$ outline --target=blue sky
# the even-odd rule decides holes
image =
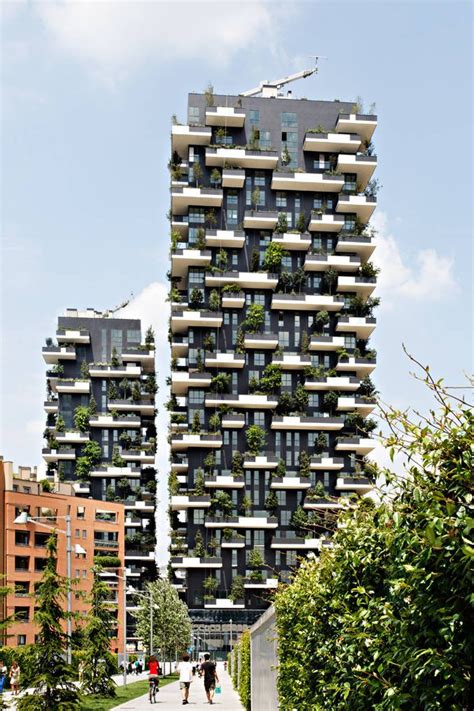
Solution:
[[[353,99],[358,95],[376,104],[380,122],[375,137],[382,188],[375,224],[379,229],[378,261],[381,265],[379,325],[373,343],[380,355],[375,380],[384,400],[401,407],[426,407],[424,389],[412,381],[401,343],[451,385],[463,385],[463,371],[472,371],[472,255],[470,202],[472,197],[472,4],[468,2],[238,2],[41,2],[7,2],[3,2],[2,175],[2,391],[3,413],[1,454],[23,465],[40,463],[43,425],[44,366],[40,352],[46,336],[54,335],[56,317],[68,306],[108,308],[135,294],[127,313],[141,315],[164,335],[166,310],[164,304],[168,248],[168,162],[170,118],[174,112],[184,121],[187,92],[203,89],[210,80],[218,93],[237,93],[257,85],[262,79],[282,76],[312,65],[308,55],[326,55],[318,75],[293,85],[294,95],[317,99]],[[165,381],[168,356],[165,342],[158,350],[161,383]],[[161,452],[161,473],[166,471],[166,456]]]

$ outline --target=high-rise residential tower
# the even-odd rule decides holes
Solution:
[[[117,561],[117,545],[113,538],[96,541],[96,551],[104,568],[104,574],[112,579],[116,565],[123,566],[117,573],[125,577],[129,594],[127,608],[127,640],[130,651],[138,642],[132,612],[138,601],[132,590],[139,591],[146,580],[155,578],[155,503],[156,485],[155,454],[156,449],[155,408],[156,387],[154,337],[149,329],[143,342],[140,320],[117,318],[89,309],[83,312],[70,308],[63,317],[59,317],[55,343],[49,338],[43,350],[43,358],[50,368],[47,372],[47,401],[43,404],[48,417],[45,435],[48,446],[42,451],[49,475],[59,480],[72,482],[76,496],[123,503],[125,510],[125,561]],[[110,553],[108,562],[103,556]]]
[[[364,458],[374,447],[369,435],[375,423],[368,417],[374,407],[374,388],[370,378],[377,357],[367,342],[376,325],[373,313],[377,271],[370,260],[376,244],[367,224],[376,206],[377,182],[371,179],[377,164],[371,140],[378,119],[357,111],[352,102],[300,100],[275,96],[254,97],[215,95],[211,92],[189,95],[187,125],[172,125],[171,204],[170,338],[172,354],[170,417],[171,570],[175,585],[187,601],[196,625],[210,624],[212,640],[232,625],[251,625],[267,606],[268,593],[289,576],[299,557],[326,545],[338,509],[373,486]]]

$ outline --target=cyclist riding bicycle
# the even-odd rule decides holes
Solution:
[[[148,663],[149,681],[149,697],[150,703],[154,703],[156,700],[156,692],[159,691],[158,684],[159,686],[159,664],[155,656],[151,656]]]

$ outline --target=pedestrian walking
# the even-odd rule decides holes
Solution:
[[[0,695],[3,694],[4,687],[7,676],[8,671],[7,667],[4,663],[0,658]]]
[[[204,661],[201,665],[201,673],[204,677],[204,686],[207,698],[209,704],[213,705],[213,698],[216,685],[219,681],[217,674],[215,662],[210,661],[210,656],[207,652],[204,656]]]
[[[19,666],[16,660],[14,660],[11,667],[10,672],[10,681],[12,689],[13,695],[18,695],[19,691],[20,683],[20,677],[21,671]]]
[[[184,705],[188,704],[189,694],[193,673],[192,666],[190,662],[190,658],[189,654],[183,654],[182,660],[178,665],[177,670],[179,674],[180,689],[181,689],[183,698],[182,703]]]
[[[127,667],[127,674],[130,675],[132,674],[132,664],[129,660]]]

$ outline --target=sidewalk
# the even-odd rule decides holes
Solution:
[[[176,711],[183,708],[179,682],[174,682],[161,688],[157,695],[157,704],[149,704],[148,695],[142,696],[116,707],[113,711],[140,711],[147,708],[154,708],[159,705],[165,711]],[[233,687],[228,673],[224,670],[222,662],[217,664],[217,673],[221,683],[222,693],[214,696],[214,702],[213,706],[222,711],[245,711]],[[196,677],[191,686],[188,706],[196,708],[209,708],[205,693],[202,679]]]

